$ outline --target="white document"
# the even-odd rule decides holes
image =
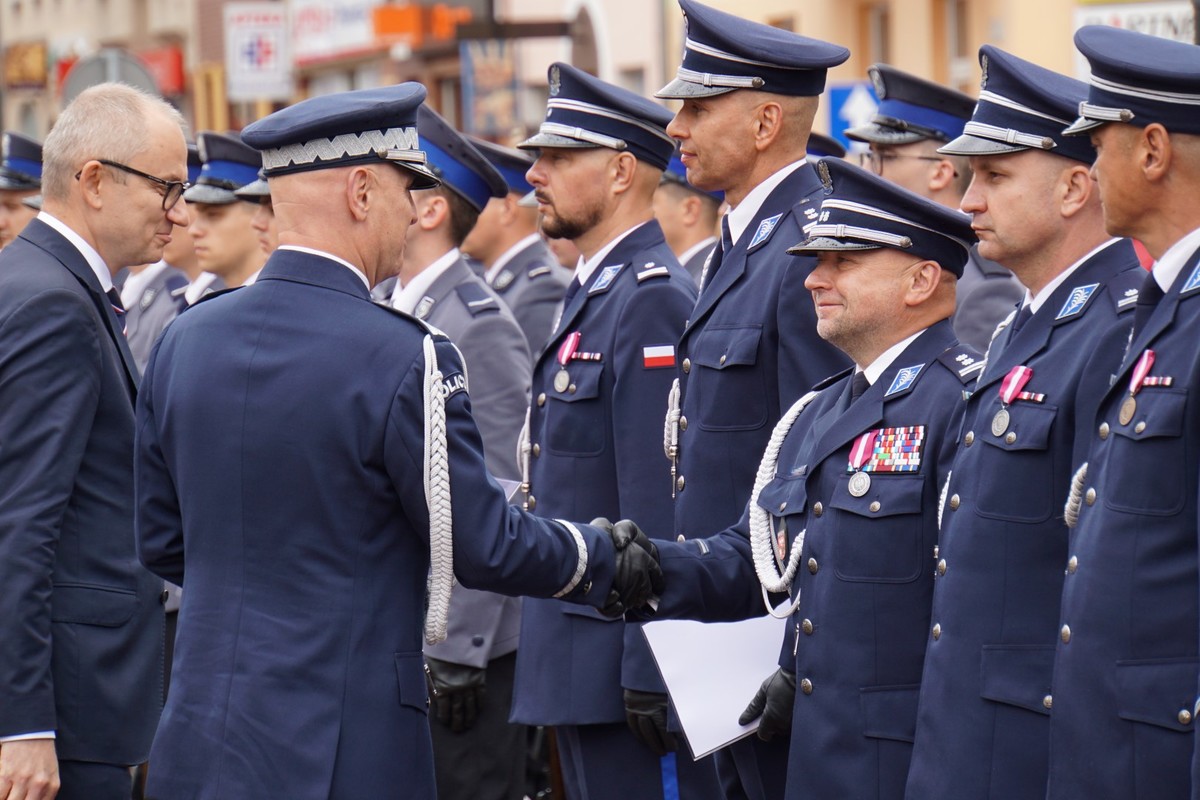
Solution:
[[[787,621],[765,616],[733,623],[705,623],[683,620],[665,620],[646,623],[643,630],[679,717],[686,739],[696,760],[756,732],[758,719],[745,726],[738,725],[738,718],[755,695],[764,680],[776,670]]]

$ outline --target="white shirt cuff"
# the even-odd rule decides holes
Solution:
[[[47,739],[54,740],[56,737],[55,731],[42,731],[36,732],[0,737],[0,745],[11,742],[17,741]]]

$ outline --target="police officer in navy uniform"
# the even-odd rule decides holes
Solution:
[[[671,114],[654,103],[563,63],[550,65],[548,110],[538,132],[519,146],[539,152],[527,176],[535,190],[546,234],[573,240],[582,255],[554,333],[535,361],[528,434],[523,447],[528,509],[549,516],[613,518],[645,515],[659,522],[656,536],[669,530],[671,485],[668,466],[661,456],[661,421],[674,364],[675,343],[695,300],[695,288],[666,245],[660,226],[652,219],[651,198],[675,145],[664,129]],[[692,764],[669,741],[636,739],[628,726],[622,690],[662,692],[662,686],[640,630],[578,606],[541,600],[525,602],[512,718],[527,724],[554,725],[569,795],[590,799],[669,796],[677,780],[686,784]],[[636,664],[623,667],[622,656],[636,651]]]
[[[964,428],[949,484],[935,563],[934,602],[908,796],[925,800],[1043,800],[1046,790],[1051,678],[1068,533],[1059,509],[1071,482],[1077,399],[1094,343],[1111,335],[1127,336],[1143,273],[1130,241],[1107,236],[1098,191],[1088,172],[1096,155],[1087,139],[1060,134],[1088,93],[1083,84],[986,45],[978,54],[983,72],[980,101],[963,135],[942,147],[943,152],[969,159],[974,177],[961,205],[973,217],[981,253],[1010,269],[1028,289],[1020,310],[1000,327],[967,407]]]
[[[34,139],[13,131],[5,131],[0,142],[0,249],[12,242],[16,237],[35,216],[40,207],[29,206],[25,201],[39,195],[41,187],[42,163],[42,145]]]
[[[1198,599],[1197,494],[1200,466],[1195,444],[1200,437],[1200,406],[1194,401],[1200,382],[1195,332],[1200,328],[1200,211],[1194,199],[1200,183],[1200,47],[1124,30],[1090,25],[1076,32],[1075,45],[1091,63],[1089,94],[1068,134],[1088,135],[1098,154],[1094,166],[1108,233],[1139,239],[1156,262],[1139,291],[1131,336],[1096,343],[1102,381],[1098,410],[1086,432],[1086,447],[1065,510],[1070,530],[1053,674],[1048,799],[1113,797],[1170,800],[1198,796],[1194,750],[1197,689]]]
[[[976,103],[963,93],[904,72],[886,64],[875,64],[867,69],[881,103],[871,122],[845,131],[846,138],[870,144],[870,150],[862,156],[874,172],[914,192],[952,208],[959,208],[964,193],[971,180],[971,170],[966,158],[937,148],[960,135]],[[1010,271],[974,251],[957,286],[957,307],[953,322],[959,339],[984,351],[994,329],[1022,296],[1023,288]]]
[[[388,279],[375,287],[395,309],[414,315],[447,335],[460,350],[469,380],[473,414],[482,438],[486,464],[492,475],[516,484],[519,478],[515,449],[529,400],[531,360],[524,336],[511,312],[463,260],[458,247],[486,204],[508,192],[502,177],[476,149],[425,104],[418,111],[418,131],[431,170],[443,180],[440,186],[415,192],[416,221],[408,230],[404,262],[397,280]],[[435,710],[430,721],[439,798],[519,800],[524,796],[525,728],[508,723],[520,622],[520,599],[477,590],[457,589],[451,599],[447,640],[424,648]]]
[[[512,507],[485,467],[482,443],[471,417],[465,369],[452,343],[413,317],[371,303],[368,288],[398,270],[413,206],[409,189],[437,186],[417,139],[416,112],[425,88],[411,83],[312,98],[248,126],[245,140],[260,150],[279,218],[281,243],[257,284],[207,299],[176,319],[155,347],[139,397],[136,473],[139,557],[163,577],[185,585],[172,685],[152,750],[148,796],[208,798],[286,797],[292,800],[340,800],[396,796],[433,800],[435,793],[421,638],[442,639],[454,577],[469,587],[561,597],[606,606],[610,614],[641,603],[653,587],[650,542],[615,541],[606,528],[540,519]]]
[[[684,166],[677,153],[672,158],[654,197],[654,212],[669,245],[682,265],[698,286],[705,265],[718,242],[720,212],[724,198],[723,192],[708,192],[695,188],[688,183]]]
[[[937,540],[938,496],[955,451],[963,404],[979,370],[980,353],[957,342],[949,320],[954,308],[954,284],[974,240],[968,216],[917,196],[840,160],[819,164],[832,191],[797,252],[818,254],[818,263],[807,279],[817,311],[819,333],[845,350],[857,366],[826,381],[792,405],[772,434],[741,521],[710,538],[658,543],[666,585],[655,616],[724,621],[763,614],[766,591],[777,595],[775,614],[786,617],[791,641],[740,722],[744,725],[761,715],[758,736],[771,738],[791,730],[786,798],[891,799],[902,796],[911,752],[933,584],[930,555]]]
[[[723,241],[708,265],[699,300],[679,344],[678,383],[666,424],[667,453],[676,476],[673,536],[705,536],[737,522],[750,492],[758,460],[773,427],[786,409],[816,383],[849,365],[845,355],[817,335],[811,296],[803,284],[815,260],[787,256],[784,250],[804,238],[802,228],[816,221],[822,186],[806,156],[806,146],[828,69],[848,59],[847,49],[725,14],[691,0],[679,0],[687,23],[686,49],[676,78],[657,95],[682,100],[682,106],[667,130],[678,140],[689,183],[707,191],[723,190],[731,209],[722,220]],[[787,743],[744,740],[716,755],[722,783],[729,797],[774,798],[781,794],[787,761]]]
[[[555,258],[538,233],[536,205],[523,207],[519,202],[533,190],[524,176],[534,159],[531,154],[473,138],[473,143],[502,176],[507,186],[506,196],[490,199],[463,244],[463,251],[483,264],[483,278],[512,311],[525,334],[531,353],[537,356],[549,337],[571,274],[558,266]]]

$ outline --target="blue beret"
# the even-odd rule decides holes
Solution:
[[[960,135],[975,106],[975,101],[963,93],[904,72],[886,64],[874,64],[867,69],[881,103],[870,123],[846,130],[844,135],[853,140],[888,145],[899,145],[930,139],[946,142]]]
[[[1169,132],[1200,134],[1200,62],[1200,47],[1194,45],[1107,26],[1085,26],[1077,31],[1074,38],[1076,47],[1089,61],[1091,74],[1088,98],[1079,105],[1077,120],[1064,132],[1068,135],[1082,134],[1109,122],[1129,123],[1142,127],[1154,123],[1162,124]]]
[[[814,131],[809,136],[806,148],[807,155],[817,158],[829,157],[838,158],[844,158],[846,154],[845,148],[833,137]]]
[[[617,150],[628,150],[638,158],[660,169],[665,169],[677,143],[665,131],[673,115],[662,106],[625,89],[605,82],[567,64],[556,62],[549,67],[549,96],[545,118],[536,134],[519,145],[521,149],[606,147]]]
[[[187,142],[187,180],[189,184],[193,184],[198,180],[202,167],[202,161],[200,157],[198,146],[192,142]]]
[[[7,131],[3,133],[2,148],[3,155],[0,164],[0,190],[19,191],[31,191],[40,189],[42,173],[42,145],[33,139],[17,132]]]
[[[938,150],[943,154],[966,156],[1013,153],[1029,149],[1038,149],[1089,164],[1095,160],[1095,151],[1085,137],[1063,137],[1062,131],[1074,117],[1079,104],[1087,97],[1087,86],[1083,83],[1024,60],[990,45],[985,45],[978,51],[982,74],[980,99],[972,117],[965,127],[963,135]]]
[[[260,202],[265,199],[269,199],[271,195],[268,182],[263,174],[262,170],[259,170],[257,179],[234,191],[234,195],[238,198],[251,202]]]
[[[526,174],[534,161],[534,157],[530,153],[474,137],[467,138],[502,176],[510,193],[525,195],[534,189],[526,178]]]
[[[455,130],[439,115],[425,104],[419,108],[417,119],[420,139],[427,156],[427,164],[441,180],[443,185],[453,190],[467,201],[476,211],[481,211],[491,197],[504,197],[508,190],[504,179],[485,157],[462,135]]]
[[[776,94],[796,96],[817,96],[824,90],[828,69],[848,60],[849,52],[846,48],[796,34],[771,26],[749,21],[690,0],[678,0],[686,23],[685,53],[675,79],[657,93],[656,97],[678,99],[719,95],[738,89],[754,89]]]
[[[242,133],[243,141],[262,152],[262,166],[267,177],[303,171],[350,166],[355,164],[389,162],[413,174],[412,189],[434,188],[441,183],[425,165],[426,157],[420,147],[416,124],[417,110],[426,97],[425,87],[417,83],[408,82],[389,86],[312,97],[276,112],[247,126]]]
[[[879,249],[885,247],[899,249],[918,257],[935,261],[944,269],[960,277],[977,237],[971,229],[971,216],[917,195],[843,160],[830,159],[819,161],[818,171],[827,190],[816,224],[808,226],[805,241],[787,251],[792,254],[806,254],[824,251]]]
[[[697,194],[710,197],[719,203],[724,201],[724,191],[707,192],[696,187],[689,183],[686,176],[686,169],[677,152],[672,157],[662,177],[662,183],[670,183],[681,186]]]
[[[254,181],[261,166],[261,156],[256,150],[242,142],[236,134],[227,135],[211,132],[200,132],[197,143],[202,166],[197,181],[184,193],[184,199],[188,202],[217,205],[231,204],[238,199],[234,194],[234,190]]]

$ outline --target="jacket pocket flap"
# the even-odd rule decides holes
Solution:
[[[756,363],[758,346],[761,336],[761,326],[749,326],[740,328],[708,329],[697,339],[695,347],[690,357],[692,361],[698,365],[715,369],[721,369],[737,365],[752,365]]]
[[[1009,422],[1004,431],[997,436],[984,426],[985,433],[981,440],[991,445],[1008,451],[1043,450],[1047,448],[1051,429],[1058,411],[1058,406],[1037,404],[1031,402],[1017,401],[1008,407]]]
[[[1162,437],[1178,437],[1182,434],[1185,408],[1187,400],[1187,390],[1162,387],[1149,387],[1141,390],[1136,397],[1136,405],[1134,413],[1128,424],[1114,426],[1112,430],[1118,435],[1132,440]]]
[[[1044,702],[1050,691],[1055,649],[1054,645],[984,645],[981,654],[981,698],[1019,707],[1038,713],[1049,714]]]
[[[862,497],[854,497],[849,490],[850,474],[840,476],[830,501],[831,507],[866,517],[883,517],[904,514],[918,514],[922,509],[925,480],[922,476],[872,472],[868,474],[871,479],[869,487]]]
[[[1146,723],[1181,732],[1189,732],[1193,729],[1192,718],[1196,687],[1197,660],[1188,658],[1118,662],[1116,666],[1117,708],[1119,717],[1126,720]],[[1186,723],[1180,721],[1186,711]]]
[[[138,605],[135,591],[100,586],[55,584],[52,591],[51,608],[52,622],[83,624],[105,627],[117,627],[127,622],[133,617]]]
[[[758,497],[758,505],[774,516],[785,516],[802,513],[805,509],[806,501],[806,488],[805,484],[806,476],[799,475],[794,477],[776,477],[762,489]]]
[[[568,403],[598,397],[600,393],[601,383],[604,367],[604,363],[572,362],[566,367],[569,377],[569,383],[560,391],[554,386],[549,396]],[[550,368],[557,374],[557,367]]]
[[[429,705],[427,682],[424,670],[424,662],[422,653],[394,653],[400,704],[416,709],[427,714]]]
[[[913,685],[886,687],[869,687],[860,689],[860,701],[863,717],[865,737],[910,742],[914,741],[919,691],[919,685]]]

